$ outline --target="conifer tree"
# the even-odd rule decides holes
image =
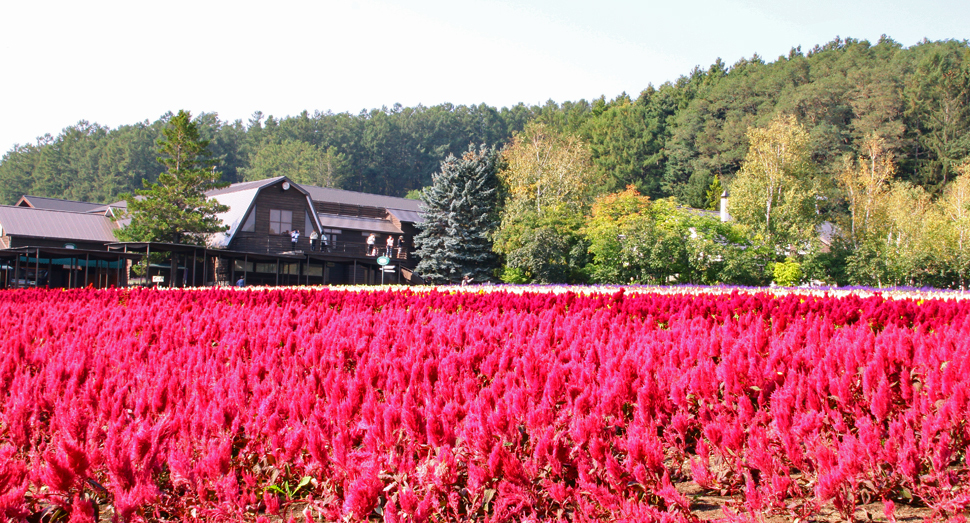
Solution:
[[[135,190],[137,197],[127,196],[127,209],[131,216],[131,223],[116,234],[122,241],[153,241],[202,245],[207,234],[227,230],[216,215],[229,208],[205,197],[205,191],[225,186],[219,182],[220,175],[216,170],[208,151],[209,141],[201,138],[197,124],[191,120],[191,113],[182,110],[171,118],[158,143],[161,155],[157,160],[168,169],[160,175],[157,183],[145,183],[145,189]]]
[[[450,155],[442,162],[440,171],[432,176],[433,184],[422,192],[425,222],[418,225],[421,230],[415,237],[416,252],[420,259],[415,271],[429,283],[458,283],[465,275],[477,282],[492,281],[497,258],[492,249],[491,235],[499,223],[496,216],[497,180],[495,172],[495,151],[482,144],[477,151],[472,145],[460,158]]]

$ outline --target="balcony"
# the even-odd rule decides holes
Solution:
[[[392,259],[397,260],[408,260],[409,256],[407,250],[401,247],[391,248],[389,253],[386,246],[377,246],[373,249],[369,249],[367,244],[356,242],[347,242],[337,241],[330,244],[328,248],[319,249],[309,254],[326,255],[351,258],[370,258],[375,259],[380,256],[388,256]]]

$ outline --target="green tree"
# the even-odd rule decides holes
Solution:
[[[705,209],[710,210],[719,210],[721,197],[723,194],[724,190],[719,176],[714,176],[712,181],[706,192]]]
[[[208,234],[227,230],[216,215],[229,210],[227,206],[206,198],[205,192],[226,185],[219,182],[220,175],[210,160],[207,149],[209,141],[201,139],[197,124],[191,120],[191,114],[181,109],[169,122],[158,145],[161,155],[157,160],[168,169],[160,175],[157,183],[145,183],[145,188],[136,191],[136,197],[126,196],[127,208],[131,218],[130,224],[115,234],[123,241],[154,241],[203,245]]]
[[[782,262],[775,263],[773,269],[773,279],[776,284],[786,287],[791,287],[799,284],[803,277],[803,273],[801,265],[798,261],[791,257]]]
[[[959,174],[945,189],[943,197],[939,200],[940,212],[945,219],[943,256],[949,271],[953,275],[954,283],[962,289],[966,289],[970,280],[970,159],[966,159],[954,169]]]
[[[577,268],[585,256],[575,248],[581,239],[579,232],[590,204],[596,179],[591,164],[589,151],[584,142],[574,135],[557,133],[544,124],[534,123],[514,137],[512,143],[502,154],[502,168],[499,173],[506,196],[501,217],[501,224],[495,235],[495,251],[505,256],[508,267],[519,269],[531,281],[546,283],[579,282],[584,278]]]
[[[477,150],[472,146],[459,158],[450,155],[441,165],[441,170],[433,176],[433,184],[423,191],[424,222],[418,225],[420,231],[414,238],[416,253],[420,260],[415,270],[425,280],[435,284],[458,283],[466,274],[477,282],[492,281],[497,258],[492,251],[492,233],[497,225],[496,204],[498,182],[495,173],[495,151],[482,144]]]
[[[917,182],[936,193],[954,176],[954,168],[970,151],[970,50],[965,42],[952,41],[920,44],[911,50],[916,60],[914,68],[908,76],[904,92],[906,97],[906,112],[912,131],[916,133],[918,143],[925,152],[921,155],[916,151],[916,160],[919,174]]]
[[[856,248],[872,236],[884,233],[886,199],[895,171],[892,153],[886,150],[886,141],[876,135],[870,135],[864,146],[864,155],[854,162],[848,159],[838,178],[838,182],[843,191],[848,208],[848,227],[845,227],[851,245]]]
[[[281,176],[286,176],[297,183],[325,187],[339,187],[346,175],[346,158],[333,147],[323,151],[309,143],[290,139],[278,144],[270,143],[265,144],[250,161],[250,167],[243,169],[244,180],[250,181]]]
[[[4,155],[0,164],[0,204],[12,205],[23,195],[30,194],[31,186],[31,178],[37,167],[37,163],[40,157],[38,149],[35,145],[16,145]]]
[[[631,186],[622,192],[606,195],[597,199],[593,206],[592,215],[584,230],[593,259],[589,267],[590,280],[601,283],[640,283],[659,284],[694,281],[693,269],[688,254],[688,242],[692,235],[692,215],[678,208],[672,199],[651,201]]]
[[[588,140],[598,185],[606,191],[615,191],[632,184],[642,192],[652,196],[659,195],[663,172],[663,122],[660,116],[652,113],[645,98],[633,103],[624,95],[614,101],[588,121],[584,128]]]
[[[811,159],[811,151],[808,147],[809,134],[792,116],[782,116],[775,119],[766,127],[749,129],[748,136],[750,146],[741,170],[731,187],[731,215],[741,223],[764,235],[768,242],[782,251],[796,250],[813,237],[820,218],[816,211],[816,197],[820,192],[816,168]]]

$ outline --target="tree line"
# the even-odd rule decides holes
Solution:
[[[257,112],[247,121],[224,122],[213,112],[195,118],[227,183],[285,174],[300,182],[399,196],[431,184],[431,176],[448,154],[461,155],[470,143],[502,146],[531,122],[539,121],[554,131],[581,139],[589,148],[599,189],[616,190],[632,184],[651,198],[675,196],[682,204],[701,207],[714,176],[726,182],[738,171],[748,148],[747,128],[764,126],[780,112],[796,116],[809,132],[813,158],[830,177],[839,172],[844,157],[863,153],[865,137],[877,133],[898,162],[897,176],[938,194],[954,174],[954,167],[970,150],[970,90],[967,41],[925,41],[906,48],[885,36],[876,43],[840,38],[806,52],[796,49],[770,63],[756,55],[729,66],[720,60],[658,87],[649,86],[634,98],[622,93],[614,98],[504,107],[450,105],[378,108],[357,114],[321,112],[278,118]],[[112,129],[84,121],[6,152],[0,162],[0,201],[8,205],[24,194],[103,202],[141,188],[143,180],[153,184],[163,169],[156,161],[156,143],[172,113],[153,122],[145,121]]]

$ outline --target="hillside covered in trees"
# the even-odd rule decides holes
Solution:
[[[679,207],[712,208],[723,186],[740,197],[762,191],[758,176],[771,178],[770,165],[755,173],[759,152],[784,143],[796,147],[798,157],[782,170],[792,179],[779,186],[776,215],[740,200],[737,217],[751,227],[764,215],[766,222],[748,232],[747,243],[760,241],[767,261],[783,253],[800,256],[791,246],[807,240],[823,220],[839,224],[847,252],[819,275],[838,282],[936,284],[964,278],[942,270],[932,279],[912,276],[928,255],[909,256],[905,269],[888,269],[886,250],[934,231],[899,228],[925,215],[933,202],[940,221],[966,215],[961,198],[946,187],[962,172],[970,173],[970,44],[966,41],[925,41],[907,48],[885,36],[876,43],[839,38],[805,52],[797,48],[771,62],[756,55],[729,65],[720,60],[660,86],[648,86],[638,95],[508,107],[438,105],[373,109],[358,114],[319,112],[281,118],[255,113],[249,121],[224,122],[214,112],[196,117],[225,181],[233,182],[285,175],[300,183],[401,196],[431,185],[433,175],[449,155],[461,156],[471,143],[507,150],[499,163],[503,185],[502,225],[494,237],[511,281],[581,280],[612,271],[597,265],[610,249],[625,247],[597,244],[591,230],[614,231],[618,224],[584,219],[594,210],[613,206],[663,217]],[[172,113],[161,118],[111,129],[83,121],[60,132],[8,150],[0,163],[0,203],[11,204],[24,194],[106,203],[156,180],[161,172],[156,143]],[[753,266],[766,270],[764,261],[748,259],[746,277],[698,276],[699,280],[763,283],[770,275],[751,276]],[[582,190],[539,193],[543,175],[581,186]],[[619,281],[665,281],[672,276],[622,273],[612,278]],[[529,170],[529,157],[548,159],[541,176]],[[532,262],[558,257],[562,266],[550,272]],[[658,267],[672,266],[666,254],[654,260]],[[664,199],[666,207],[648,210],[649,202]],[[742,232],[721,230],[717,238],[736,237]],[[856,278],[844,275],[846,267],[855,267]],[[862,262],[848,255],[869,252]],[[599,262],[585,258],[600,251]],[[889,235],[880,245],[873,238]],[[875,271],[883,275],[859,279]]]
[[[534,119],[557,131],[576,135],[588,144],[602,187],[614,190],[632,184],[651,197],[674,196],[687,205],[703,206],[704,194],[716,174],[726,181],[738,170],[747,149],[746,129],[765,125],[778,113],[792,113],[809,129],[814,159],[830,174],[838,171],[846,155],[859,155],[865,136],[876,132],[885,139],[898,164],[897,176],[936,192],[953,175],[953,165],[970,152],[970,79],[970,49],[966,41],[925,42],[906,48],[886,37],[876,43],[840,38],[804,53],[798,48],[770,63],[757,56],[728,65],[720,61],[657,87],[649,86],[634,99],[624,93],[614,98],[503,108],[449,105],[381,108],[359,113],[306,113],[281,119],[256,113],[248,122],[220,120],[217,114],[203,114],[197,117],[228,183],[285,173],[300,182],[400,196],[430,184],[432,174],[449,153],[460,154],[471,142],[502,146]],[[155,181],[161,172],[154,145],[171,113],[154,122],[146,121],[111,129],[84,121],[6,152],[0,164],[0,202],[10,204],[23,194],[102,202],[141,187],[142,180]]]

